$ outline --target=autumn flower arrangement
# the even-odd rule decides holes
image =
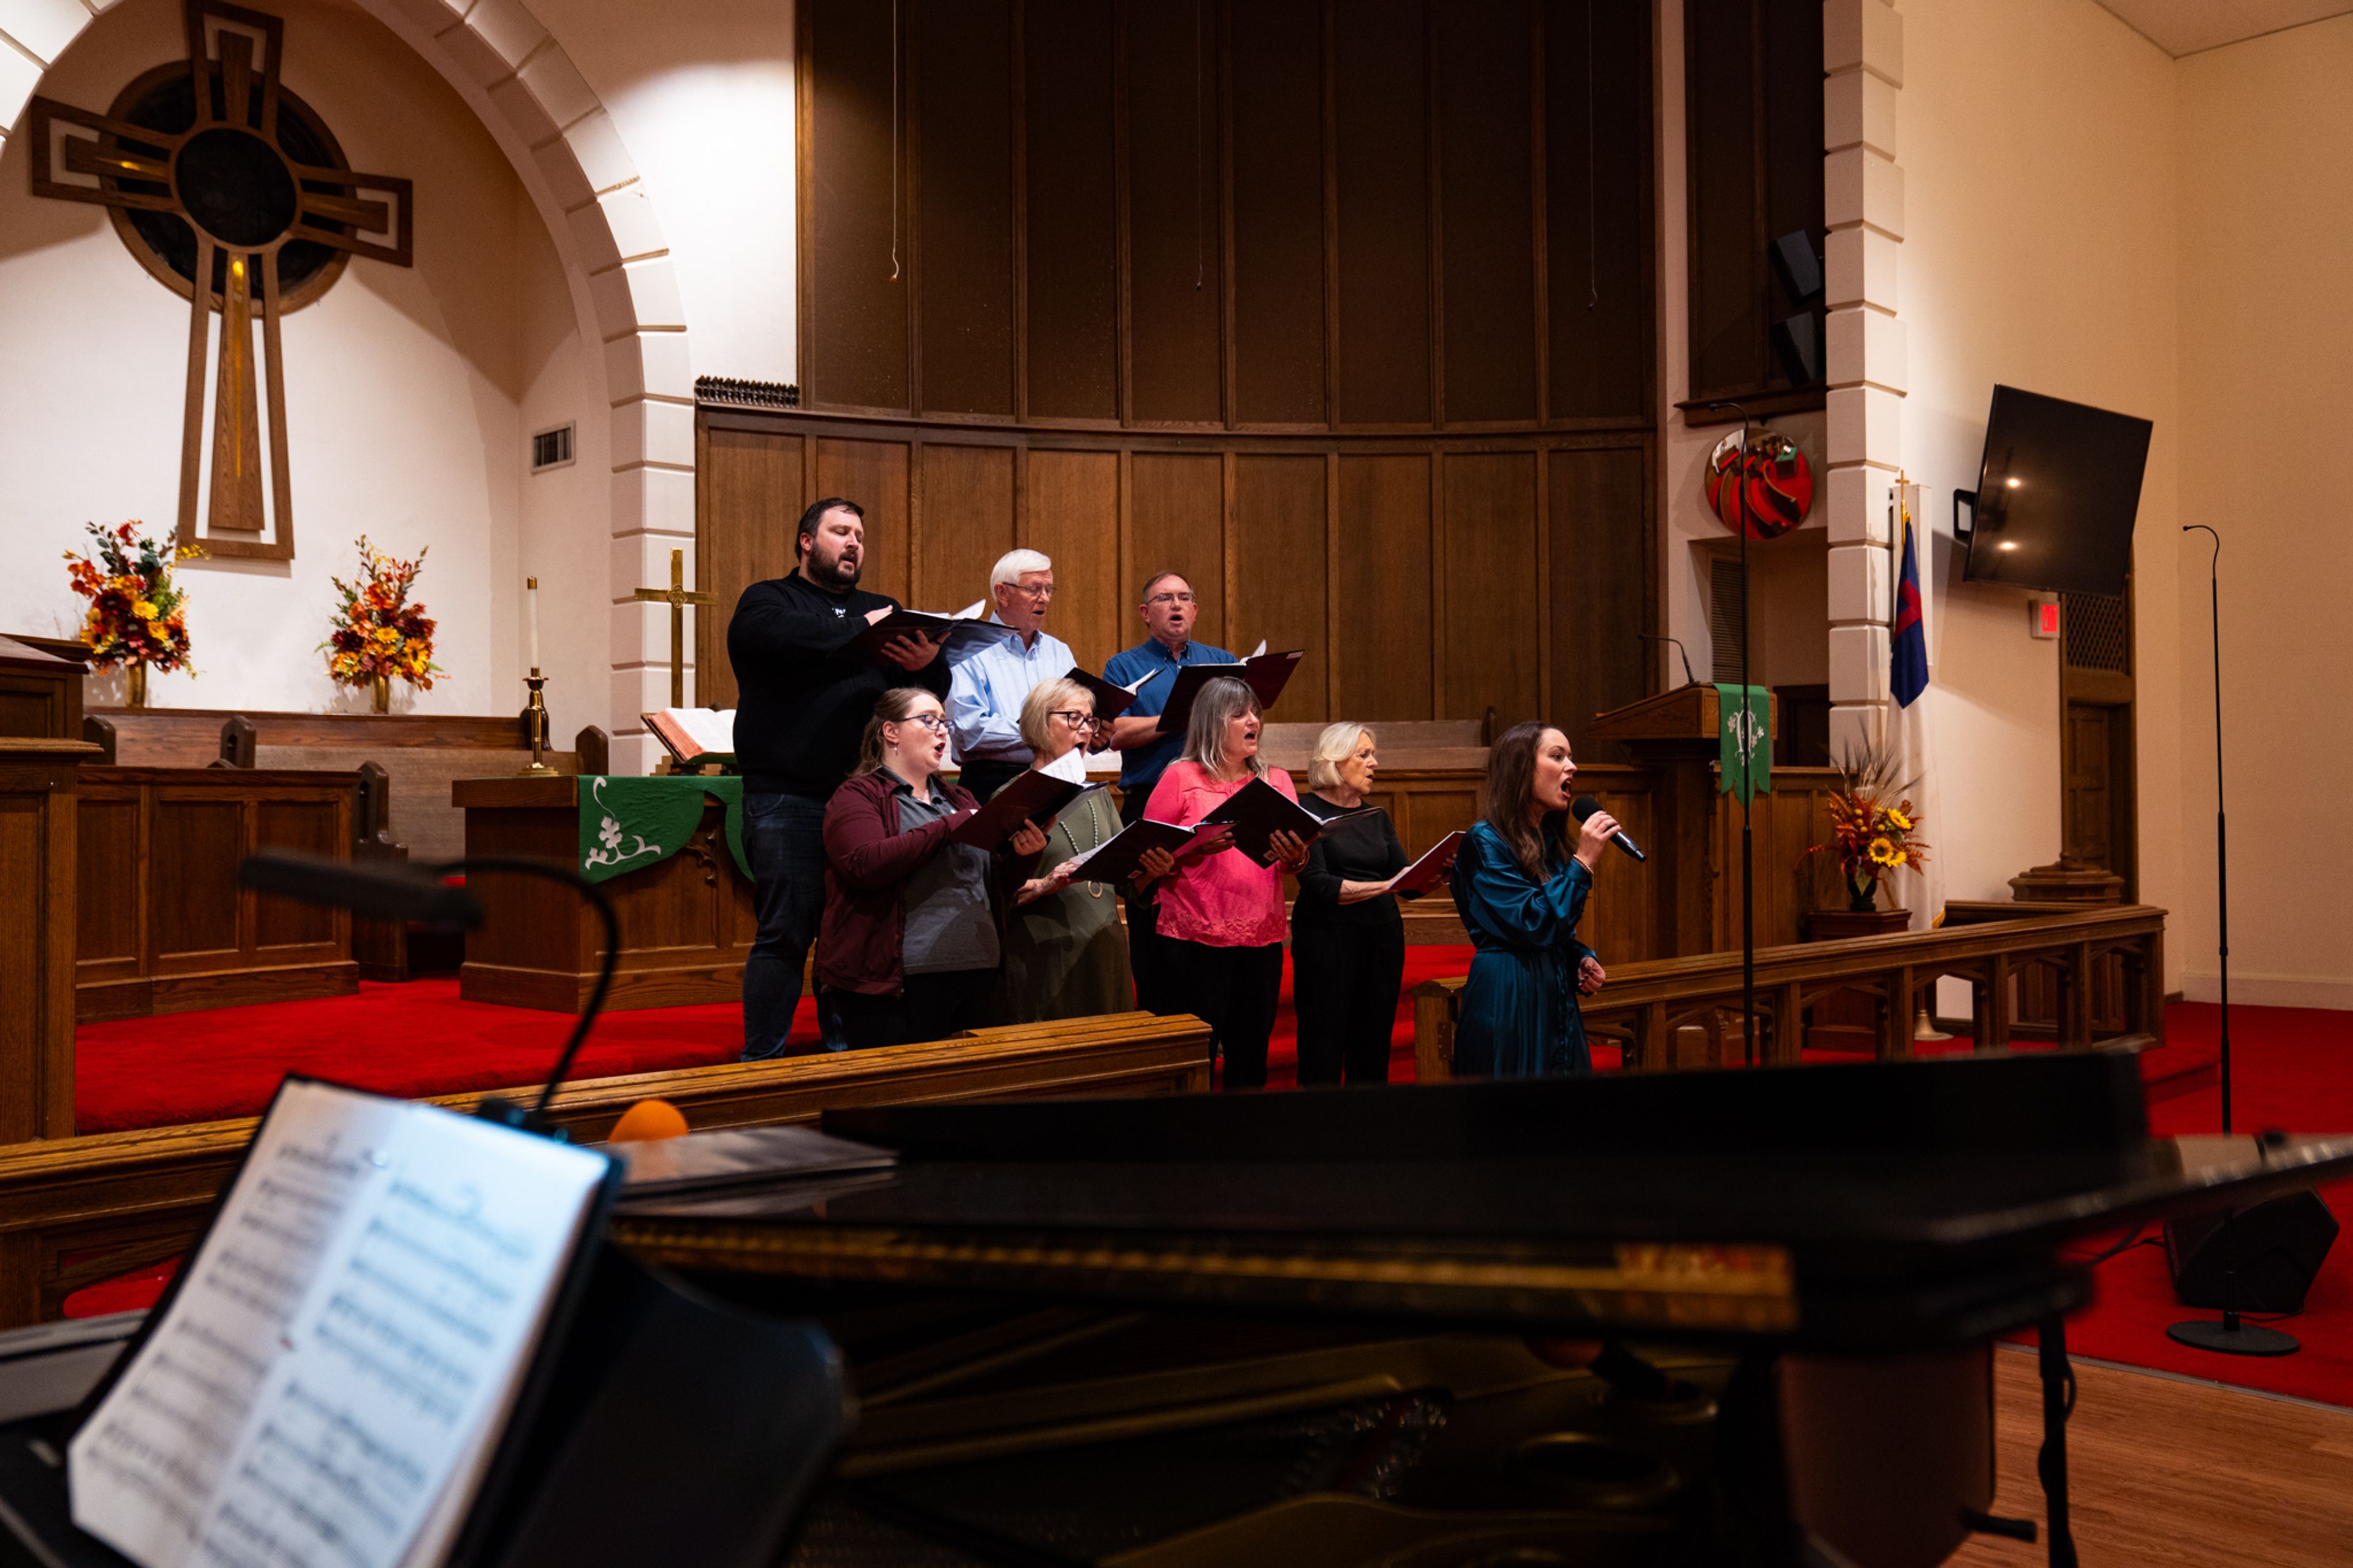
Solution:
[[[204,553],[199,546],[174,547],[142,536],[141,522],[130,521],[109,528],[94,522],[85,525],[94,545],[88,556],[67,551],[70,587],[90,603],[80,632],[95,668],[128,667],[132,706],[143,705],[146,671],[151,668],[168,673],[188,668],[189,637],[185,619],[185,595],[171,575],[176,563]]]
[[[375,549],[364,534],[357,542],[362,571],[352,582],[331,578],[343,601],[331,619],[329,638],[319,647],[328,654],[328,672],[338,686],[371,688],[376,712],[389,711],[389,681],[396,677],[429,690],[434,674],[444,673],[432,660],[432,639],[436,626],[421,603],[410,603],[407,595],[424,563],[424,549],[414,561],[400,561]]]
[[[1880,882],[1904,868],[1922,875],[1929,847],[1917,837],[1921,821],[1906,792],[1910,782],[1897,782],[1894,759],[1869,746],[1839,763],[1840,785],[1827,794],[1827,806],[1833,832],[1832,842],[1810,848],[1806,853],[1835,852],[1850,895],[1850,909],[1860,911],[1873,909]]]

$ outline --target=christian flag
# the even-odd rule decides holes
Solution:
[[[1894,618],[1891,630],[1891,659],[1890,689],[1899,707],[1907,708],[1923,693],[1928,682],[1927,655],[1923,616],[1923,605],[1912,525],[1908,513],[1903,520],[1902,554]]]

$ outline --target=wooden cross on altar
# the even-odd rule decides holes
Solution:
[[[149,273],[192,301],[176,536],[215,556],[290,560],[293,554],[290,460],[281,347],[281,317],[324,294],[354,255],[406,267],[413,264],[412,185],[405,178],[353,173],[324,120],[281,83],[283,19],[217,0],[185,0],[187,59],[151,69],[126,86],[104,115],[36,96],[28,105],[32,195],[108,206],[119,237]],[[206,489],[206,370],[216,363],[206,530],[198,534],[199,494]],[[266,388],[270,487],[265,510],[260,395]],[[258,375],[252,337],[258,320],[263,339]],[[216,355],[210,321],[216,310],[223,320]]]
[[[675,548],[670,552],[670,585],[666,589],[640,587],[633,592],[636,600],[668,604],[670,611],[670,707],[685,707],[683,668],[684,644],[684,614],[687,605],[706,605],[718,602],[715,595],[685,589],[683,583],[683,550]]]

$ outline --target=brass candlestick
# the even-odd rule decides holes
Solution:
[[[548,737],[548,713],[544,704],[543,690],[546,679],[542,675],[538,667],[533,666],[525,679],[531,694],[524,717],[530,732],[532,761],[517,776],[554,776],[557,771],[543,761]]]

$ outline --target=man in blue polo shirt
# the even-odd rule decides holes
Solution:
[[[1142,680],[1133,705],[1112,723],[1106,744],[1124,752],[1120,781],[1123,822],[1131,825],[1143,816],[1152,791],[1169,764],[1182,753],[1183,735],[1157,733],[1157,721],[1174,687],[1176,671],[1183,665],[1236,663],[1227,651],[1190,641],[1199,608],[1189,583],[1179,574],[1164,571],[1147,579],[1140,595],[1139,611],[1149,635],[1145,641],[1113,657],[1105,667],[1104,679],[1124,688]],[[1155,1012],[1176,1010],[1163,991],[1165,979],[1154,894],[1148,889],[1127,900],[1129,949],[1139,1007]]]

